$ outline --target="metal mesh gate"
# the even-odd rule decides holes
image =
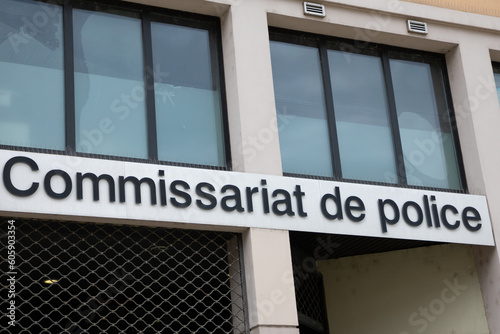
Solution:
[[[16,327],[6,327],[8,320],[4,314],[2,326],[13,333],[212,333],[247,333],[239,236],[231,233],[204,232],[119,225],[27,220],[16,219],[14,224],[16,233]],[[7,248],[7,219],[1,219],[1,245],[3,296],[1,310],[7,310]]]
[[[292,259],[295,291],[296,301],[300,332],[306,334],[320,334],[329,333],[326,312],[325,295],[323,285],[323,279],[321,274],[317,272],[316,261],[313,257],[309,256],[297,247],[295,242],[291,242],[292,250]]]
[[[301,324],[307,326],[307,328],[302,328],[301,332],[314,333],[327,333],[324,324],[325,323],[322,297],[324,294],[322,277],[318,272],[310,273],[298,272],[301,271],[294,268],[295,270],[294,274],[296,298],[299,321]]]

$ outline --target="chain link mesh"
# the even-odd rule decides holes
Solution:
[[[15,219],[16,241],[16,327],[6,327],[7,318],[4,314],[2,327],[11,333],[240,333],[247,333],[247,328],[238,236],[232,233],[190,231],[121,225],[28,220]],[[2,264],[4,296],[1,309],[6,311],[7,305],[7,238],[7,219],[1,219]],[[52,284],[46,284],[46,280],[52,280]]]
[[[297,308],[299,319],[300,322],[319,333],[325,332],[324,322],[325,324],[324,313],[322,307],[323,303],[321,297],[324,293],[322,288],[323,282],[321,274],[315,271],[305,271],[301,265],[294,264],[293,268],[294,272],[294,280]]]

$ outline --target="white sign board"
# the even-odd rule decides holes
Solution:
[[[495,245],[486,199],[482,196],[361,184],[199,169],[139,163],[1,150],[0,157],[2,176],[0,211],[4,215],[18,212],[25,213],[151,221],[278,229],[336,234],[394,238],[482,245]]]

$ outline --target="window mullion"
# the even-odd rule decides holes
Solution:
[[[144,70],[145,68],[144,76],[147,122],[147,128],[148,156],[151,161],[158,161],[157,136],[156,120],[155,97],[155,93],[154,84],[155,84],[153,59],[152,50],[151,17],[147,11],[143,11],[142,16],[143,39],[144,57]]]
[[[76,152],[76,141],[75,118],[75,95],[74,72],[74,57],[73,34],[73,19],[72,12],[73,8],[72,1],[66,1],[63,6],[63,13],[64,59],[64,73],[65,95],[65,123],[66,127],[65,131],[66,147],[66,151],[72,154]]]
[[[332,159],[334,178],[342,178],[342,171],[340,157],[340,153],[338,141],[338,137],[335,117],[333,99],[332,86],[329,67],[327,50],[325,41],[320,41],[320,58],[321,68],[323,75],[325,99],[326,104],[327,116],[330,138],[330,147]]]
[[[391,126],[391,130],[392,134],[396,158],[396,166],[398,177],[398,184],[405,186],[408,185],[406,175],[406,171],[403,152],[399,125],[394,92],[393,82],[392,80],[388,53],[386,49],[383,49],[382,54],[382,62],[386,87],[389,109],[389,114]]]

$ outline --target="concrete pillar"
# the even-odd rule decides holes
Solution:
[[[278,175],[282,174],[272,76],[267,18],[264,3],[260,0],[236,0],[231,2],[231,6],[222,17],[222,32],[227,94],[228,112],[233,170],[246,172]],[[252,228],[243,233],[243,243],[250,329],[252,334],[265,334],[298,333],[298,325],[288,231],[257,229]]]
[[[260,229],[251,228],[243,236],[248,302],[251,334],[271,334],[298,333],[298,322],[293,281],[293,275],[288,231]]]
[[[463,32],[470,38],[463,38],[459,46],[450,51],[447,55],[447,63],[459,134],[469,191],[474,194],[482,194],[487,196],[496,243],[500,240],[500,177],[499,171],[500,161],[500,150],[497,145],[500,141],[500,110],[492,71],[490,54],[487,47],[488,43],[472,33]],[[489,327],[491,333],[500,333],[500,284],[500,255],[498,247],[478,247],[474,249],[477,269],[479,276]]]
[[[261,0],[240,0],[234,2],[222,18],[222,32],[226,82],[228,112],[233,170],[255,173],[282,175],[275,107],[267,18],[265,10]]]

